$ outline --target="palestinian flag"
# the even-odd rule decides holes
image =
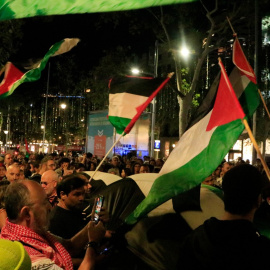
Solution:
[[[20,85],[25,82],[30,82],[38,80],[41,76],[41,72],[45,67],[50,57],[56,56],[67,52],[77,45],[80,40],[75,38],[73,39],[65,39],[53,45],[45,55],[42,59],[36,61],[27,66],[22,66],[16,65],[10,62],[5,65],[4,72],[4,76],[2,81],[0,84],[0,99],[4,98],[12,94],[16,88]]]
[[[121,76],[116,77],[111,80],[109,84],[110,93],[109,94],[109,114],[108,118],[111,123],[115,128],[117,133],[122,134],[123,133],[128,134],[142,113],[147,107],[152,100],[157,94],[166,84],[171,78],[172,74],[168,74],[170,75],[164,80],[164,79],[149,77]]]
[[[193,2],[197,0],[145,0],[141,1],[135,0],[86,0],[73,0],[75,1],[65,0],[58,1],[52,0],[48,0],[44,1],[38,0],[31,0],[27,1],[19,0],[1,0],[0,5],[0,20],[6,20],[18,18],[23,18],[37,16],[68,14],[94,13],[99,12],[107,12],[127,10],[147,8],[155,6]]]
[[[248,117],[252,116],[260,101],[256,85],[240,70],[234,69],[231,75],[231,82],[227,76],[225,70],[221,66],[221,76],[214,108],[207,115],[185,132],[165,163],[161,170],[148,195],[145,199],[126,220],[127,223],[132,224],[158,206],[171,198],[192,188],[198,185],[209,175],[214,171],[234,144],[244,129],[241,119],[243,118],[244,114],[232,88],[237,89],[237,94],[245,112]],[[234,55],[235,59],[243,57],[243,54]],[[241,58],[241,62],[245,61]]]

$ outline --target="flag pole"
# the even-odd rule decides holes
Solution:
[[[124,131],[117,140],[112,146],[106,154],[102,160],[97,167],[93,174],[90,178],[89,181],[91,181],[98,170],[102,164],[109,154],[113,149],[115,146],[126,133]]]
[[[6,69],[6,65],[4,65],[2,69],[0,71],[0,77],[2,74],[5,70]]]
[[[246,118],[242,119],[242,121],[247,131],[252,142],[255,149],[256,150],[259,157],[261,161],[265,171],[270,182],[270,174],[269,169],[261,153],[257,143],[253,135],[248,123],[246,119],[244,119]]]
[[[267,113],[270,120],[270,114],[265,102],[260,90],[259,88],[258,91],[264,106],[266,111],[267,111]]]
[[[229,24],[233,33],[233,36],[237,36],[237,33],[235,32],[233,27],[228,17],[226,17]]]

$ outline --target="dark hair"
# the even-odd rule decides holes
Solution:
[[[81,169],[79,168],[84,168],[85,170],[85,165],[81,163],[75,163],[74,165],[76,170]]]
[[[141,167],[141,163],[136,161],[134,162],[132,162],[131,167],[131,171],[133,175],[135,172],[134,170],[136,165],[140,165]]]
[[[66,157],[64,157],[59,161],[59,165],[60,165],[64,163],[70,163],[70,159]]]
[[[65,177],[64,177],[62,181],[61,181],[57,187],[57,195],[59,199],[60,197],[60,192],[62,191],[67,195],[72,191],[79,188],[83,187],[85,185],[85,181],[81,178],[75,175],[69,175]]]
[[[4,203],[7,215],[10,221],[11,220],[17,220],[18,217],[21,210],[24,206],[30,205],[30,192],[27,187],[23,184],[23,181],[16,181],[8,185],[8,186],[5,193]]]
[[[261,175],[258,169],[252,165],[246,164],[241,164],[241,165],[234,167],[227,172],[224,176],[222,184],[222,188],[224,192],[224,200],[225,210],[233,214],[244,215],[251,211],[253,207],[256,207],[258,202],[258,198],[261,193],[263,186],[263,180]]]

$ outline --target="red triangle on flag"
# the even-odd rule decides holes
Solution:
[[[233,45],[233,62],[243,74],[247,76],[251,82],[252,81],[255,84],[257,84],[256,77],[254,72],[252,68],[247,60],[245,55],[239,42],[238,38],[236,36],[236,38]]]
[[[13,84],[18,80],[25,74],[22,72],[17,68],[10,62],[6,63],[5,72],[4,78],[1,83],[0,86],[0,95],[1,95],[9,91]]]
[[[206,131],[210,131],[214,127],[223,125],[233,121],[237,119],[244,119],[245,115],[240,104],[232,87],[228,77],[224,68],[220,61],[221,71],[221,76],[218,90],[217,95],[213,109]]]

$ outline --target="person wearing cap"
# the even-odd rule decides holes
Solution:
[[[224,193],[224,201],[225,213],[222,219],[218,219],[213,217],[207,220],[200,226],[188,235],[184,240],[179,251],[179,258],[178,269],[205,269],[209,270],[214,269],[265,269],[269,266],[270,240],[258,232],[253,223],[254,215],[261,202],[261,193],[263,186],[263,180],[261,174],[258,169],[251,165],[243,164],[230,169],[225,175],[223,179],[222,186]]]

